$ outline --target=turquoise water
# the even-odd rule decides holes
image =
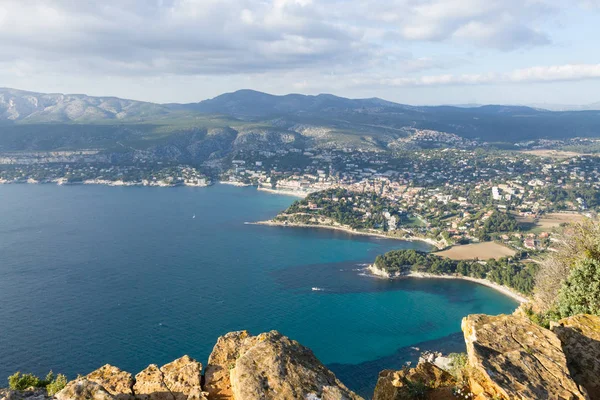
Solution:
[[[96,186],[0,185],[0,344],[0,380],[17,370],[42,374],[51,369],[75,377],[109,362],[134,373],[150,363],[163,364],[187,353],[205,363],[218,336],[233,330],[247,329],[253,333],[276,329],[309,347],[350,387],[366,395],[375,382],[378,369],[395,367],[415,355],[411,345],[461,348],[460,319],[470,313],[510,313],[517,303],[490,289],[469,282],[413,279],[393,282],[362,276],[359,265],[371,261],[378,254],[397,248],[428,249],[424,244],[363,237],[325,230],[248,225],[243,222],[267,219],[288,206],[295,199],[258,192],[254,189],[218,185],[207,188],[127,188]]]

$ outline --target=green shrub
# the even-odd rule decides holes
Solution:
[[[43,387],[42,381],[36,376],[32,374],[21,374],[20,372],[16,372],[16,373],[12,375],[8,378],[9,388],[13,390],[24,390],[30,387]]]
[[[547,311],[538,313],[534,312],[531,307],[523,309],[527,316],[532,322],[547,329],[550,327],[550,323],[554,321],[558,321],[561,317],[559,313],[555,309],[551,309]]]
[[[600,221],[596,219],[587,219],[583,221],[563,226],[558,233],[555,252],[550,252],[540,265],[536,277],[535,288],[536,308],[544,312],[557,308],[558,297],[564,283],[569,277],[573,269],[585,259],[600,260]]]
[[[586,258],[576,264],[575,268],[573,268],[567,279],[563,284],[558,295],[557,307],[559,312],[562,317],[566,317],[578,314],[589,314],[600,315],[600,261],[590,258]]]
[[[47,384],[46,389],[49,396],[53,396],[65,387],[67,383],[67,379],[65,375],[61,374],[58,374],[55,379],[54,379],[49,383]]]
[[[46,386],[51,383],[55,380],[55,377],[53,371],[51,370],[46,376],[44,380],[40,382],[41,386]]]
[[[67,379],[65,375],[59,374],[55,376],[51,370],[43,380],[32,374],[22,374],[21,372],[17,372],[8,378],[9,387],[13,390],[24,390],[31,387],[40,388],[46,388],[50,396],[52,396],[63,388],[67,384]]]
[[[465,376],[464,370],[466,367],[468,360],[467,353],[452,353],[448,355],[451,360],[449,372],[456,378],[460,380]]]
[[[430,388],[427,384],[421,381],[410,381],[406,380],[406,384],[409,394],[410,398],[417,399],[424,399],[426,395]]]

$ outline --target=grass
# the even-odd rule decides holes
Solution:
[[[523,233],[533,233],[538,234],[544,232],[550,232],[554,229],[565,223],[579,222],[585,218],[583,215],[573,212],[569,213],[551,213],[544,215],[540,218],[536,219],[533,218],[517,217],[518,221]]]
[[[402,226],[409,227],[422,227],[426,226],[424,222],[419,218],[415,216],[411,215],[410,215],[402,222]]]

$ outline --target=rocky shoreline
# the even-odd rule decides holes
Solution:
[[[596,373],[600,368],[600,316],[579,315],[563,319],[546,329],[534,324],[518,309],[514,314],[494,316],[480,314],[464,317],[461,324],[468,354],[440,359],[440,355],[423,353],[417,367],[380,371],[372,400],[392,400],[422,398],[431,400],[460,398],[480,400],[499,399],[519,399],[526,400],[549,399],[600,400],[600,376]],[[252,336],[246,331],[236,331],[220,337],[214,347],[205,370],[201,363],[186,355],[161,367],[152,364],[135,375],[108,364],[70,382],[53,396],[49,396],[44,388],[28,388],[24,390],[0,389],[0,400],[165,400],[363,400],[360,396],[350,390],[303,345],[275,331]]]
[[[250,222],[246,223],[248,224],[274,226],[288,227],[311,228],[325,229],[339,231],[354,235],[377,237],[394,240],[398,240],[410,242],[415,241],[421,241],[439,249],[444,245],[429,238],[424,238],[412,236],[410,237],[400,237],[387,235],[375,232],[371,232],[359,231],[349,228],[343,226],[321,225],[306,224],[285,222],[279,222],[271,220],[266,221]]]
[[[147,182],[149,183],[142,182],[116,181],[93,179],[77,182],[69,182],[65,180],[59,179],[48,181],[34,181],[30,180],[24,181],[9,181],[0,179],[0,184],[4,184],[8,185],[15,184],[15,185],[22,184],[40,184],[44,185],[51,184],[55,184],[59,186],[92,185],[101,185],[115,187],[177,187],[181,186],[194,187],[208,187],[214,185],[210,181],[204,184],[192,183],[183,183],[171,184],[159,182]]]
[[[411,271],[405,274],[391,274],[388,272],[376,267],[375,264],[370,264],[366,269],[370,275],[378,278],[389,279],[405,279],[410,278],[423,279],[444,279],[463,280],[479,284],[493,289],[513,299],[522,304],[530,302],[528,298],[522,294],[508,287],[494,283],[486,279],[481,279],[455,274],[457,275],[446,275],[426,273],[422,273]]]

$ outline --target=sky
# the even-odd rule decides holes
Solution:
[[[299,93],[308,94],[330,93],[351,98],[377,97],[408,104],[586,104],[600,102],[600,0],[100,0],[0,0],[0,86],[40,92],[81,93],[98,96],[105,95],[156,102],[194,102],[240,89],[253,89],[275,94]]]

